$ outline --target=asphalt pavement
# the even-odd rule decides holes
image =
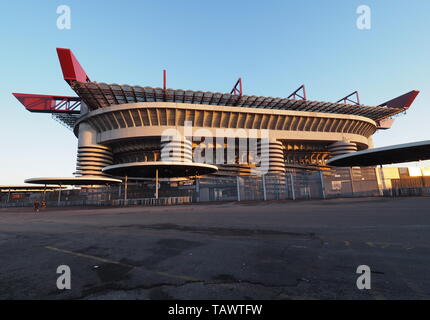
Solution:
[[[385,198],[339,199],[320,201],[253,202],[241,203],[204,204],[166,207],[87,208],[49,208],[36,214],[30,209],[0,209],[0,299],[331,299],[430,299],[430,198]],[[359,265],[368,265],[371,271],[371,290],[358,290],[356,283],[359,276],[356,272]],[[57,289],[57,268],[63,264],[71,268],[71,290]]]

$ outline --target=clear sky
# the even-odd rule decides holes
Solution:
[[[244,77],[244,94],[286,97],[301,84],[306,83],[309,99],[323,101],[335,101],[358,88],[363,104],[378,104],[414,89],[422,91],[412,108],[406,115],[399,117],[391,130],[377,133],[374,137],[375,147],[429,139],[430,77],[430,0],[356,0],[253,1],[248,0],[224,1],[184,0],[180,1],[102,0],[65,0],[57,1],[15,0],[0,2],[0,37],[2,45],[0,52],[0,108],[0,184],[20,184],[25,178],[43,176],[71,176],[75,169],[77,141],[73,133],[46,115],[28,113],[10,93],[14,92],[68,95],[75,95],[62,78],[55,47],[71,48],[93,81],[148,86],[162,86],[162,69],[168,69],[168,87],[186,89],[229,92],[239,76]],[[371,30],[359,30],[356,25],[357,9],[361,5],[368,5],[372,10]],[[58,30],[56,9],[60,5],[70,5],[72,22],[70,30]]]

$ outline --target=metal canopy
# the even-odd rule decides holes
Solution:
[[[168,102],[198,104],[221,106],[233,106],[251,108],[290,110],[355,115],[366,117],[377,121],[400,113],[406,110],[402,106],[398,107],[353,105],[342,103],[323,102],[258,96],[237,95],[233,94],[171,89],[167,89],[147,87],[111,84],[92,82],[77,82],[72,83],[72,87],[88,106],[92,110],[120,104],[144,102]],[[413,91],[408,94],[411,95],[416,92]]]
[[[101,185],[121,183],[123,180],[113,178],[94,176],[83,176],[79,177],[53,177],[33,178],[25,180],[25,183],[38,184],[61,185],[61,186],[68,185],[78,186],[93,185]]]
[[[51,191],[56,190],[60,188],[59,186],[53,185],[48,185],[44,186],[38,185],[1,185],[0,187],[0,191],[1,193],[12,192],[32,192]],[[66,187],[61,187],[64,188]]]
[[[426,160],[430,160],[430,140],[426,141],[404,144],[365,150],[335,157],[329,160],[327,164],[331,166],[343,167],[364,166],[374,166],[388,164],[411,162]]]
[[[103,172],[117,176],[126,176],[140,178],[155,178],[158,170],[159,177],[162,178],[181,177],[198,176],[213,173],[219,170],[216,166],[202,163],[172,162],[152,161],[154,162],[137,162],[113,165],[103,168]]]

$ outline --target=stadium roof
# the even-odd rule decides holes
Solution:
[[[222,93],[172,89],[168,89],[166,85],[166,74],[164,70],[164,83],[163,88],[158,88],[124,85],[100,83],[91,81],[71,50],[63,48],[57,48],[58,55],[64,79],[74,90],[79,97],[68,97],[53,95],[13,94],[30,112],[44,112],[52,113],[54,118],[71,129],[80,115],[79,113],[81,99],[87,104],[90,110],[121,104],[144,102],[167,102],[225,106],[302,111],[354,115],[366,117],[375,121],[380,129],[388,129],[393,122],[390,118],[407,110],[412,104],[419,92],[415,90],[377,106],[362,105],[357,91],[336,102],[323,102],[307,100],[305,86],[303,85],[287,98],[279,98],[259,96],[251,96],[243,95],[242,78],[239,79],[230,93]],[[351,98],[355,94],[357,98],[355,102]],[[299,94],[300,89],[303,93]]]
[[[413,91],[379,106],[352,105],[343,103],[325,102],[256,96],[239,95],[235,94],[158,88],[135,86],[89,82],[82,82],[76,81],[72,83],[72,87],[88,106],[92,110],[120,104],[143,102],[173,102],[180,103],[201,104],[219,106],[232,106],[252,108],[274,109],[329,113],[357,115],[369,118],[373,120],[378,121],[405,111],[412,103],[419,92]]]
[[[334,157],[326,163],[331,166],[343,167],[364,166],[374,166],[378,165],[399,163],[412,162],[426,160],[430,160],[430,140],[427,141],[417,142],[372,149],[365,150]]]

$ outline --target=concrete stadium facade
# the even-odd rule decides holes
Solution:
[[[222,144],[228,139],[251,139],[258,136],[258,131],[267,130],[270,143],[269,158],[274,160],[270,162],[269,172],[283,172],[286,166],[325,166],[325,162],[330,156],[330,148],[339,141],[343,142],[342,146],[346,151],[349,144],[362,151],[372,146],[372,136],[378,127],[373,120],[360,116],[280,110],[260,110],[253,108],[241,108],[222,106],[215,109],[211,106],[177,103],[146,102],[115,105],[91,111],[84,111],[74,127],[75,133],[79,141],[77,174],[107,175],[102,169],[121,163],[152,161],[161,161],[162,143],[163,133],[171,129],[186,132],[185,122],[192,123],[192,137],[188,137],[190,154],[202,143],[199,139],[203,130],[205,138],[212,137],[215,144],[211,148],[221,148],[225,154],[227,149]],[[223,170],[225,162],[218,164],[220,170],[217,174],[227,174],[227,171],[243,174],[249,173],[252,164],[247,161],[248,155],[240,157],[238,147],[236,153],[238,157]],[[193,161],[191,157],[182,161]],[[215,149],[214,154],[220,154]]]

